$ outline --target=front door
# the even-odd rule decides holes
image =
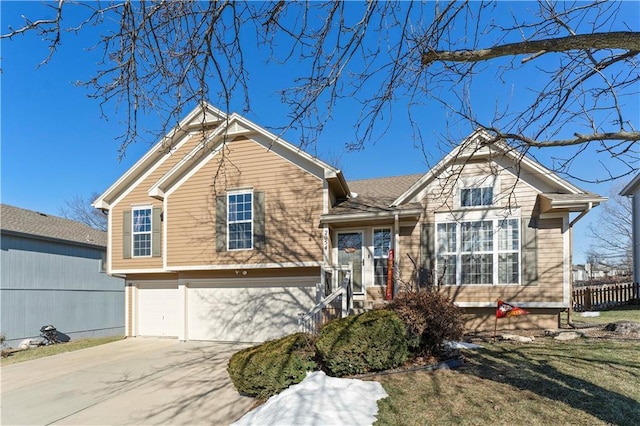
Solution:
[[[353,231],[349,232],[339,232],[337,237],[338,259],[338,265],[350,265],[352,268],[352,280],[354,293],[364,293],[363,280],[363,266],[364,262],[363,253],[363,233],[360,231]]]

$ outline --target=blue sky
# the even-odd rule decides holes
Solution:
[[[73,85],[75,81],[86,79],[95,71],[98,54],[86,50],[91,44],[89,39],[66,34],[62,46],[49,63],[38,68],[38,64],[47,56],[47,47],[34,33],[1,42],[2,71],[1,80],[1,198],[3,203],[52,214],[59,214],[64,202],[77,195],[87,196],[93,192],[102,192],[126,171],[157,140],[149,137],[129,147],[123,160],[118,162],[119,141],[115,139],[123,133],[124,126],[118,113],[107,108],[108,120],[101,113],[99,101],[87,97],[87,89]],[[402,98],[395,109],[391,130],[380,140],[358,152],[346,152],[344,143],[349,142],[347,129],[352,129],[352,119],[357,107],[347,102],[338,105],[334,119],[328,123],[317,144],[317,154],[325,158],[336,159],[348,180],[384,176],[423,173],[444,154],[436,149],[430,149],[428,161],[415,145],[403,114]],[[251,111],[245,115],[254,122],[265,127],[282,125],[286,109],[276,91],[287,83],[286,74],[271,66],[260,64],[262,72],[251,74]],[[19,26],[21,14],[28,16],[43,6],[38,2],[0,2],[2,29],[4,33],[8,25]],[[438,135],[447,131],[441,109],[434,105],[428,105],[423,109],[425,125],[421,129],[426,140],[436,139]],[[586,234],[587,225],[598,217],[597,209],[578,223],[574,230],[574,250],[577,262],[583,261],[583,253],[589,244]],[[604,195],[608,194],[610,184],[588,184],[572,182],[583,188]],[[492,96],[497,82],[490,77],[480,82],[486,93],[475,93],[483,97]],[[598,162],[597,154],[587,153],[577,168],[583,171]],[[552,151],[539,154],[536,158],[550,168]],[[151,128],[158,123],[154,117],[142,117]],[[287,133],[284,138],[295,143],[296,135]],[[637,15],[638,4],[630,6]],[[637,104],[632,114],[638,117]],[[466,130],[454,129],[464,135]]]

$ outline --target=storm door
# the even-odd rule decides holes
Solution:
[[[362,294],[364,291],[362,279],[363,275],[362,271],[364,262],[363,253],[363,233],[359,231],[354,232],[339,232],[337,237],[338,259],[338,265],[350,265],[352,268],[352,280],[354,293],[358,293]]]

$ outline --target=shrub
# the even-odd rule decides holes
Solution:
[[[324,326],[316,343],[317,353],[323,365],[332,375],[340,377],[346,375],[385,370],[403,364],[407,356],[407,348],[406,335],[403,324],[393,312],[382,310],[375,310],[333,321]]]
[[[396,313],[404,324],[407,332],[409,348],[416,356],[438,356],[443,354],[445,350],[445,341],[459,340],[463,333],[463,315],[460,309],[454,305],[450,299],[438,292],[423,291],[419,292],[400,293],[387,307]]]
[[[242,394],[261,399],[265,399],[282,391],[291,385],[301,382],[305,377],[307,372],[317,370],[317,364],[314,360],[315,354],[313,336],[302,333],[297,333],[288,336],[239,351],[232,356],[229,362],[227,370],[237,390]]]

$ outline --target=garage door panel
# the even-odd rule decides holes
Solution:
[[[298,313],[306,313],[315,303],[315,280],[312,279],[287,285],[266,282],[258,284],[238,285],[202,284],[188,286],[188,338],[192,340],[204,340],[250,342],[259,342],[276,338],[297,331]]]
[[[178,319],[177,315],[178,301],[178,294],[177,283],[167,284],[138,284],[138,335],[143,336],[178,336]]]

